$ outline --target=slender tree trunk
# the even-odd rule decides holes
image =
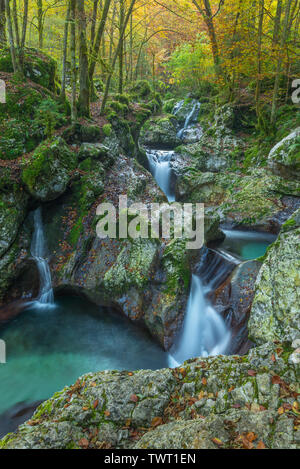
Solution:
[[[6,23],[5,4],[5,0],[0,0],[0,49],[3,47],[5,47],[7,43],[6,32]]]
[[[23,71],[24,65],[24,50],[25,46],[27,29],[28,19],[28,8],[29,0],[24,0],[24,9],[23,16],[22,33],[21,40],[19,58],[20,56],[20,65]]]
[[[78,103],[78,111],[80,115],[85,117],[89,117],[90,113],[90,84],[88,66],[88,54],[86,32],[86,20],[84,4],[84,0],[77,0],[78,25],[79,45],[79,57],[80,79],[80,89]]]
[[[279,41],[280,29],[281,20],[282,12],[282,6],[283,2],[282,0],[278,0],[277,3],[277,7],[274,25],[273,38],[273,49],[277,45]]]
[[[132,13],[136,0],[131,0],[131,2],[125,19],[124,24],[123,30],[121,35],[112,61],[111,68],[110,72],[107,78],[105,88],[102,104],[101,109],[101,116],[104,113],[107,100],[111,82],[112,76],[114,72],[115,66],[120,53],[120,49],[122,44],[123,39],[129,19]]]
[[[77,118],[76,97],[76,83],[77,79],[76,68],[76,0],[70,0],[70,44],[71,66],[71,84],[72,88],[71,107],[71,119],[74,124]]]
[[[104,5],[101,20],[98,29],[93,49],[91,56],[90,64],[88,70],[89,77],[90,83],[93,79],[94,73],[97,60],[100,48],[101,41],[103,36],[110,6],[111,2],[111,0],[105,0],[105,4]]]
[[[20,37],[19,28],[17,11],[17,7],[16,0],[13,0],[13,19],[15,34],[16,46],[19,50],[20,48]]]
[[[196,7],[203,17],[207,27],[212,49],[212,51],[214,62],[216,75],[219,76],[221,73],[220,61],[219,50],[214,24],[212,10],[209,0],[203,0],[204,10],[200,7],[198,2],[195,0],[193,0],[193,3]]]
[[[37,9],[38,27],[38,31],[39,45],[39,49],[42,49],[43,47],[43,0],[37,0]]]
[[[119,81],[118,90],[121,95],[123,92],[124,70],[124,35],[123,31],[125,18],[125,7],[124,0],[120,0],[119,24],[119,39],[120,43],[119,58]]]
[[[280,49],[278,55],[277,65],[275,79],[275,83],[274,87],[272,107],[271,116],[271,124],[275,124],[279,92],[280,80],[280,76],[282,69],[284,48],[289,35],[289,23],[291,8],[291,4],[292,0],[287,0],[285,10],[285,14],[284,18],[282,36],[281,34]]]
[[[260,119],[260,102],[261,84],[262,62],[262,37],[263,33],[264,11],[264,0],[259,0],[259,24],[258,29],[257,52],[257,78],[255,98],[256,108],[256,114],[259,121]]]
[[[133,15],[131,15],[130,20],[130,36],[129,55],[129,60],[130,78],[130,82],[134,81],[133,80]]]
[[[113,57],[113,53],[114,37],[114,24],[117,11],[117,4],[116,0],[114,0],[114,5],[111,22],[110,36],[109,55],[109,61],[110,65],[111,65]]]
[[[98,4],[99,0],[94,0],[93,3],[93,11],[91,27],[91,33],[90,50],[90,54],[92,54],[93,49],[94,45],[96,28],[97,17],[98,9]]]
[[[19,69],[16,54],[14,38],[12,22],[10,6],[10,0],[5,0],[6,16],[8,33],[8,37],[11,56],[13,67],[14,73],[18,73]]]
[[[67,61],[68,41],[69,28],[70,18],[70,11],[71,7],[69,2],[67,12],[64,29],[63,53],[62,68],[62,78],[61,91],[60,95],[63,102],[66,98],[66,67]]]

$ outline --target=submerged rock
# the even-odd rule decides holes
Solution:
[[[180,368],[173,370],[108,372],[90,373],[78,379],[74,385],[66,388],[41,405],[30,420],[19,428],[16,433],[7,435],[0,443],[0,449],[51,449],[110,448],[193,449],[286,448],[295,449],[300,447],[297,429],[297,390],[300,366],[288,363],[292,352],[289,347],[279,344],[267,344],[252,351],[245,357],[220,357],[190,360]]]
[[[300,318],[299,314],[300,294],[300,236],[299,211],[284,225],[278,239],[269,249],[258,277],[255,290],[255,294],[248,326],[250,338],[258,344],[276,340],[285,341],[292,341],[300,339]]]

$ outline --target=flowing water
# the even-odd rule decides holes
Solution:
[[[43,228],[41,208],[38,208],[34,213],[34,232],[31,247],[31,253],[35,260],[37,264],[39,272],[40,282],[40,290],[38,300],[39,305],[52,305],[54,302],[54,296],[52,286],[51,278],[51,274],[47,258],[46,257],[46,252],[47,252]]]
[[[156,150],[147,149],[146,153],[150,167],[151,173],[159,186],[164,193],[167,197],[169,202],[175,202],[175,188],[173,183],[172,185],[173,170],[170,162],[174,159],[175,155],[174,151]]]
[[[226,231],[226,240],[214,251],[206,249],[192,278],[190,294],[183,327],[178,339],[168,355],[146,333],[126,319],[77,297],[63,297],[54,302],[50,271],[47,259],[47,252],[40,208],[34,214],[34,232],[31,249],[32,255],[36,260],[40,275],[40,291],[38,301],[32,303],[24,313],[15,320],[0,330],[0,338],[5,340],[7,349],[7,363],[0,366],[0,436],[16,428],[16,419],[12,429],[7,426],[14,409],[18,409],[17,414],[18,424],[30,416],[33,403],[49,398],[56,391],[75,382],[77,378],[85,373],[111,369],[125,370],[144,369],[157,369],[169,366],[174,367],[190,358],[226,353],[230,338],[230,333],[222,317],[215,311],[209,299],[211,292],[215,290],[230,273],[230,269],[243,260],[255,258],[264,254],[268,245],[274,240],[273,236],[248,232]],[[170,202],[175,201],[171,162],[176,156],[172,151],[148,150],[147,154],[152,174]],[[41,307],[47,308],[47,314],[41,314]]]
[[[191,111],[190,112],[186,117],[186,119],[183,128],[179,130],[178,134],[177,134],[180,139],[183,139],[184,137],[185,131],[189,128],[190,124],[195,123],[197,120],[199,114],[200,106],[201,106],[199,102],[195,102],[195,103]]]
[[[24,403],[24,407],[30,403],[47,399],[67,385],[73,384],[79,376],[89,372],[95,372],[108,369],[128,370],[143,369],[159,369],[167,366],[167,354],[152,340],[148,334],[133,324],[126,318],[107,310],[96,306],[83,299],[75,297],[63,297],[57,299],[54,308],[48,310],[46,314],[41,314],[39,304],[34,304],[15,320],[0,330],[0,338],[6,341],[7,353],[7,363],[0,366],[0,415],[17,404]]]

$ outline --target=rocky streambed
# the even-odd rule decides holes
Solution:
[[[281,145],[269,155],[270,168],[249,171],[246,175],[231,169],[229,156],[244,144],[232,129],[232,110],[225,108],[216,114],[213,133],[202,132],[194,121],[197,105],[189,101],[174,109],[172,115],[148,121],[143,127],[135,159],[125,130],[116,123],[109,136],[100,137],[96,129],[73,128],[53,142],[52,152],[42,146],[21,176],[26,189],[22,198],[12,190],[9,201],[18,204],[18,213],[1,211],[4,222],[1,234],[1,296],[3,305],[15,300],[27,301],[39,296],[40,276],[30,251],[31,240],[34,228],[32,210],[41,205],[49,265],[58,308],[43,311],[31,309],[0,331],[8,343],[21,342],[22,348],[13,347],[13,366],[20,367],[20,353],[29,362],[37,357],[31,354],[35,343],[44,343],[40,350],[46,366],[65,374],[64,368],[70,371],[68,382],[57,382],[57,390],[80,374],[105,368],[129,369],[118,372],[90,373],[40,406],[30,421],[0,443],[2,447],[54,448],[117,447],[129,448],[238,447],[245,445],[273,447],[297,447],[299,440],[298,432],[299,330],[299,212],[299,184],[293,175],[293,158],[283,158]],[[206,246],[199,252],[187,252],[184,241],[130,240],[100,240],[96,234],[96,207],[103,201],[117,204],[119,195],[126,194],[130,205],[136,202],[167,202],[163,189],[165,182],[156,184],[154,166],[150,175],[149,155],[155,151],[156,163],[168,163],[163,167],[174,174],[168,180],[175,190],[167,196],[183,202],[202,202],[206,203],[205,234]],[[169,364],[167,352],[180,337],[189,300],[192,272],[202,280],[203,301],[223,323],[230,337],[222,353],[249,355],[206,358],[196,359],[170,370],[132,372],[137,368],[163,368]],[[58,351],[53,347],[51,336],[55,322],[72,335],[74,330],[87,331],[78,342],[78,357],[73,361],[71,340]],[[280,236],[265,252],[274,239],[241,242],[236,229],[242,227],[243,233],[258,230]],[[48,390],[42,395],[33,391],[39,386],[34,381],[24,394],[24,400],[32,402],[47,398],[55,389]],[[0,316],[5,321],[22,311],[19,303],[1,309]],[[173,152],[173,157],[162,162],[157,155],[158,148]],[[114,359],[113,343],[118,343],[122,350],[123,361]],[[142,151],[143,145],[152,146],[148,156]],[[32,337],[30,329],[38,322],[39,326]],[[24,338],[20,330],[27,331],[32,340]],[[247,434],[254,432],[255,440],[247,441]],[[65,361],[54,357],[56,353],[63,353]],[[142,332],[141,327],[147,330],[156,342]],[[9,401],[11,405],[17,404],[18,396]],[[135,331],[127,319],[139,326]],[[279,152],[280,164],[273,163]],[[87,320],[85,309],[93,314]],[[111,310],[124,316],[111,316]],[[225,240],[223,230],[230,229]]]

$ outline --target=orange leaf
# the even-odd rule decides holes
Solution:
[[[153,418],[151,425],[153,427],[157,427],[163,424],[163,419],[160,417],[157,417]]]
[[[264,441],[259,441],[257,445],[256,449],[260,449],[261,450],[266,449],[266,447],[264,443],[262,442]]]
[[[219,439],[218,438],[214,438],[213,437],[212,442],[218,446],[218,447],[222,447],[224,443]]]
[[[81,446],[83,448],[88,448],[89,444],[88,440],[86,438],[82,438],[78,443],[80,447]]]
[[[93,404],[93,408],[96,409],[99,403],[98,399],[97,401],[96,399]]]
[[[134,394],[132,394],[130,398],[131,401],[136,403],[136,401],[137,403],[139,399],[138,396],[137,396]]]

